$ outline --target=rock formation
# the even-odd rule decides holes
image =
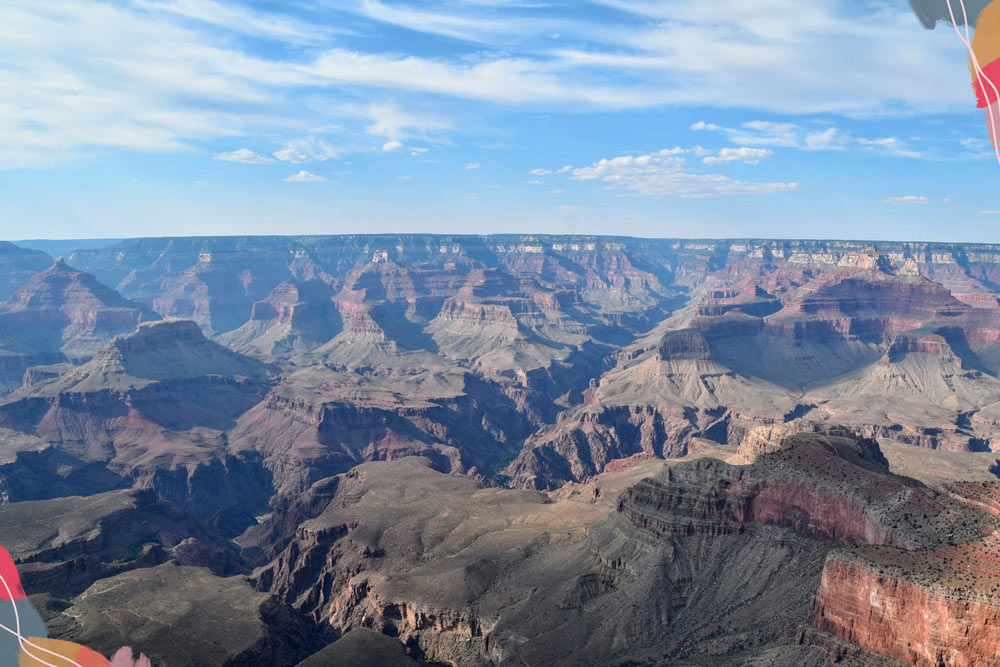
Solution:
[[[888,242],[640,239],[578,236],[349,235],[329,236],[134,239],[73,254],[54,265],[42,254],[0,244],[0,330],[0,544],[9,541],[52,634],[112,652],[128,645],[160,664],[288,664],[441,661],[464,665],[571,664],[989,664],[994,607],[994,485],[1000,465],[1000,246]],[[171,645],[172,625],[189,634],[198,658]],[[156,590],[171,606],[142,599],[145,589]],[[197,613],[219,618],[216,628],[192,621]]]

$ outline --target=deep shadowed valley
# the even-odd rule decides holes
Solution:
[[[141,238],[90,248],[52,242],[63,256],[0,242],[0,538],[51,635],[109,653],[129,645],[160,667],[215,665],[591,665],[640,666],[1000,665],[1000,246],[890,242],[636,239],[626,237],[359,235],[354,236]]]

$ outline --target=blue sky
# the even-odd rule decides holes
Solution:
[[[390,232],[626,234],[640,236],[782,237],[1000,241],[1000,167],[988,148],[982,112],[976,110],[962,44],[949,26],[923,30],[905,1],[819,0],[291,0],[281,3],[213,0],[0,0],[0,239],[155,235]]]

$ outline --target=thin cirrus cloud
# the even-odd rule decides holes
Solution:
[[[326,181],[327,179],[323,176],[315,174],[306,170],[300,170],[300,171],[287,177],[282,180],[289,182],[313,182]]]
[[[905,195],[891,197],[884,199],[884,203],[892,205],[916,205],[920,206],[941,203],[946,203],[951,200],[947,198],[941,199],[935,199],[920,195]]]
[[[877,150],[881,153],[900,157],[919,158],[932,158],[928,152],[915,150],[905,142],[895,137],[867,138],[855,136],[834,126],[820,130],[809,129],[795,123],[755,120],[741,123],[738,127],[730,127],[699,121],[690,126],[690,130],[720,133],[729,141],[742,146],[761,146],[784,147],[810,151],[843,151],[853,149],[868,151]]]
[[[235,162],[245,164],[265,164],[274,163],[275,160],[245,148],[234,150],[235,151],[219,153],[213,156],[213,159],[222,161]]]
[[[573,20],[557,19],[538,2],[379,2],[326,3],[304,10],[294,2],[263,12],[247,2],[206,0],[53,0],[43,3],[0,3],[0,168],[36,167],[76,158],[101,149],[170,152],[188,151],[204,142],[266,136],[280,142],[310,135],[363,151],[365,134],[392,140],[472,131],[453,100],[530,112],[646,109],[676,105],[704,105],[798,114],[820,111],[848,115],[901,115],[963,109],[969,86],[954,64],[964,62],[960,44],[941,31],[920,31],[907,7],[857,3],[723,0],[679,0],[670,3],[598,0],[619,14],[578,13]],[[389,24],[445,40],[432,58],[404,41],[382,44],[365,38],[378,24]],[[798,144],[818,149],[852,144],[838,133],[799,136]],[[496,46],[484,51],[469,39]],[[353,33],[330,27],[349,24]]]
[[[743,147],[738,148],[724,148],[719,151],[717,155],[711,155],[703,157],[702,162],[707,165],[716,165],[737,162],[754,165],[774,155],[771,149]]]
[[[628,155],[602,159],[587,167],[572,170],[572,179],[586,181],[597,180],[605,183],[608,187],[644,195],[672,197],[687,199],[710,198],[743,195],[763,195],[790,191],[798,188],[799,184],[795,182],[751,182],[737,180],[723,174],[701,173],[689,168],[684,155],[690,153],[697,155],[705,153],[703,148],[685,149],[679,147],[636,156]]]
[[[538,168],[532,169],[529,173],[537,176],[557,174],[563,174],[568,172],[573,169],[573,165],[565,165],[565,166],[552,170],[542,168]]]

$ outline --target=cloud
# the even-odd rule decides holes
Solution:
[[[472,170],[480,168],[481,165],[478,163],[468,163],[464,166],[465,170]]]
[[[869,151],[876,150],[884,154],[902,157],[930,159],[931,155],[923,151],[913,150],[904,142],[895,137],[886,137],[872,139],[854,136],[834,126],[821,130],[809,130],[796,123],[756,120],[742,123],[739,127],[727,127],[701,121],[691,124],[690,129],[696,131],[709,131],[721,133],[731,142],[745,146],[761,146],[784,147],[810,151],[848,150],[854,148]]]
[[[411,147],[410,152],[410,156],[414,157],[418,157],[430,150],[428,148],[420,147]]]
[[[443,13],[436,13],[401,7],[388,6],[377,0],[361,0],[358,12],[369,18],[416,31],[439,35],[461,40],[482,41],[475,36],[485,32],[494,33],[502,32],[509,28],[503,21],[470,18]]]
[[[235,150],[235,151],[219,153],[213,156],[213,159],[217,160],[242,163],[245,164],[264,164],[276,162],[275,160],[259,154],[246,148]]]
[[[286,148],[273,153],[274,157],[279,160],[296,164],[301,164],[309,162],[310,157],[293,148]]]
[[[393,152],[401,150],[403,148],[403,144],[401,142],[393,140],[383,144],[382,150],[388,152]]]
[[[322,162],[341,157],[345,151],[317,137],[302,137],[287,141],[286,147],[272,154],[276,159],[295,164],[302,164],[310,162]]]
[[[411,137],[437,141],[454,132],[480,133],[481,105],[466,113],[455,99],[537,113],[701,105],[779,113],[906,116],[918,112],[966,111],[970,95],[961,43],[944,31],[922,32],[906,7],[883,2],[847,3],[780,0],[675,0],[669,3],[634,0],[595,0],[620,11],[583,13],[556,19],[548,12],[525,11],[536,3],[359,0],[351,3],[310,3],[306,14],[299,3],[269,3],[270,11],[259,11],[241,3],[210,0],[0,2],[0,41],[4,45],[0,70],[0,169],[46,165],[108,149],[160,152],[187,152],[211,142],[262,136],[281,144],[308,135],[337,144],[339,151],[369,149],[359,134],[406,142]],[[430,34],[490,44],[491,48],[474,52],[446,43],[408,53],[401,39],[395,52],[368,50],[376,39],[343,40],[334,24],[370,29],[372,20]],[[827,137],[822,129],[814,136],[799,129],[795,145],[827,149],[839,146],[840,132]],[[300,149],[286,154],[296,160],[321,160],[320,154]],[[760,129],[738,128],[748,135],[745,145],[775,146],[779,143],[748,143]],[[558,45],[545,36],[560,33]],[[575,49],[553,49],[564,42]]]
[[[732,162],[742,162],[748,164],[757,164],[762,160],[767,159],[774,155],[772,150],[761,148],[738,147],[740,148],[724,148],[719,151],[717,155],[704,157],[702,162],[707,165],[711,165],[724,164]]]
[[[302,170],[294,174],[288,176],[284,180],[288,182],[310,182],[327,181],[325,177],[315,174],[305,170]]]
[[[980,216],[981,215],[1000,215],[1000,210],[983,210],[979,211]]]
[[[675,148],[638,156],[626,155],[594,162],[591,166],[574,169],[571,177],[576,180],[601,180],[610,187],[647,195],[683,198],[704,198],[740,195],[757,195],[784,192],[797,189],[800,184],[793,182],[748,182],[736,180],[722,174],[706,174],[689,170],[684,153],[691,152],[687,149]]]
[[[402,139],[415,138],[426,139],[436,137],[453,128],[453,122],[440,114],[401,108],[395,104],[382,102],[365,105],[342,105],[335,110],[337,114],[363,119],[368,123],[365,127],[365,132],[370,135],[392,139]]]
[[[568,173],[573,169],[573,165],[566,165],[554,170],[539,168],[532,169],[529,173],[537,176]]]
[[[285,16],[258,12],[232,5],[224,5],[213,0],[131,0],[135,6],[153,12],[167,12],[206,23],[241,34],[272,39],[298,44],[317,44],[329,39],[335,33],[346,33],[346,31],[330,27],[310,24]]]
[[[891,205],[926,205],[938,203],[946,203],[950,201],[949,199],[932,199],[925,196],[911,195],[889,197],[883,202]]]

